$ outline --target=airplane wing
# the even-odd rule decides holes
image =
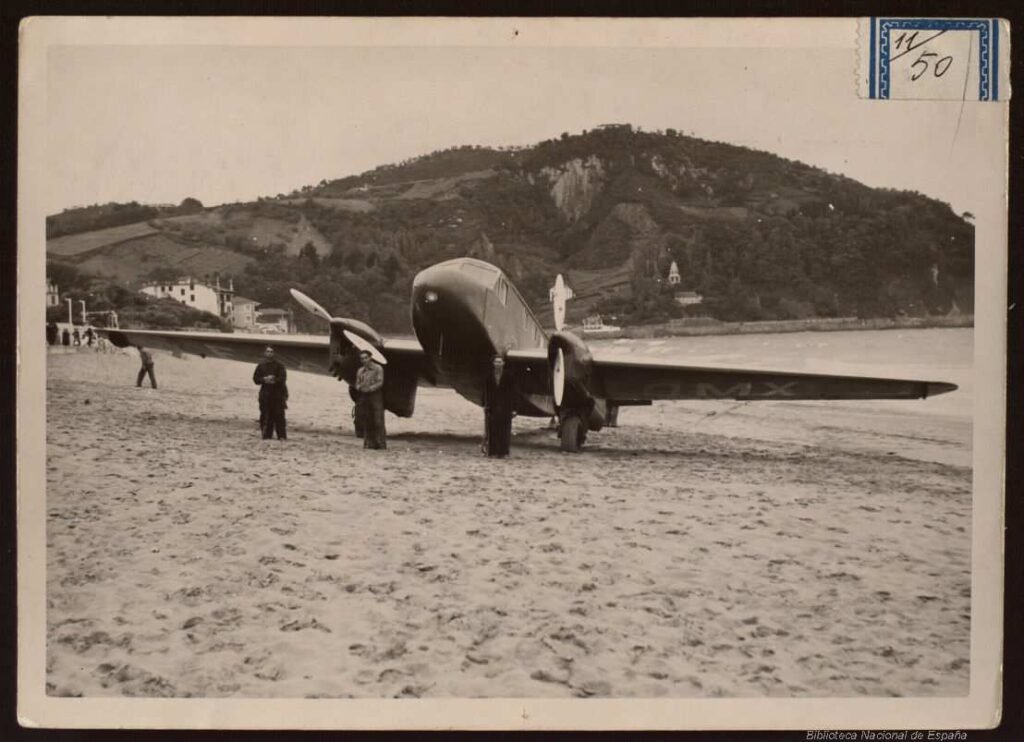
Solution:
[[[268,345],[274,346],[276,356],[287,368],[305,372],[329,374],[329,337],[325,335],[278,335],[234,333],[174,331],[97,328],[99,332],[107,336],[113,345],[120,347],[140,345],[146,348],[167,350],[171,352],[226,359],[255,364],[262,360],[264,348]],[[422,347],[414,340],[391,339],[385,341],[383,351],[389,366],[409,375],[414,374],[420,383],[433,386],[440,384],[431,374]]]
[[[957,389],[955,384],[943,382],[689,365],[660,360],[594,355],[589,389],[595,396],[621,403],[660,400],[706,399],[762,400],[891,399],[925,398]],[[327,335],[283,335],[118,329],[97,329],[119,348],[131,345],[258,364],[267,345],[274,345],[277,357],[289,368],[306,372],[329,374],[329,340]],[[391,368],[405,376],[415,376],[419,385],[449,386],[446,380],[435,376],[421,347],[415,340],[387,339],[382,350]],[[551,394],[551,377],[545,349],[510,350],[508,360],[522,392],[541,395]]]
[[[621,403],[661,400],[712,399],[767,400],[909,399],[929,397],[955,390],[957,385],[944,382],[793,372],[691,365],[660,360],[595,355],[593,359],[589,388],[594,396]],[[522,391],[537,394],[550,393],[551,385],[545,349],[511,351],[507,356]]]

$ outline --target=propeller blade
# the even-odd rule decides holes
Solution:
[[[552,384],[553,382],[553,398],[556,406],[560,406],[564,395],[565,381],[565,367],[563,351],[560,347],[556,355],[553,371]]]
[[[344,335],[359,351],[366,351],[370,353],[372,358],[379,364],[383,365],[387,365],[387,360],[373,344],[355,333],[348,330],[343,330]]]
[[[296,289],[293,288],[289,290],[293,298],[305,309],[311,313],[329,322],[332,320],[332,316],[320,305],[315,301]]]
[[[561,331],[564,327],[565,323],[566,305],[567,300],[573,296],[572,291],[565,283],[561,274],[557,274],[553,288],[549,291],[553,309],[555,327],[557,331]]]

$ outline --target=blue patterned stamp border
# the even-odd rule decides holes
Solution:
[[[978,82],[977,101],[999,101],[999,19],[948,19],[871,17],[870,23],[868,86],[868,97],[874,99],[890,99],[893,87],[892,70],[892,61],[948,31],[965,31],[977,33],[977,47],[979,51],[976,64]],[[894,53],[893,35],[901,31],[935,33],[916,43],[909,41],[908,48]]]

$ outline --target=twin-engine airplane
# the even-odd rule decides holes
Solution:
[[[104,331],[116,346],[137,345],[257,364],[268,342],[286,367],[302,371],[329,373],[354,385],[360,348],[369,350],[385,365],[384,408],[403,418],[413,415],[417,386],[450,387],[470,401],[504,418],[498,422],[510,432],[513,414],[536,417],[557,417],[562,451],[577,452],[588,434],[616,421],[620,406],[651,404],[655,400],[710,399],[759,400],[909,399],[925,398],[957,389],[956,385],[942,382],[782,372],[698,366],[677,362],[606,357],[592,351],[582,339],[563,328],[566,287],[559,280],[552,292],[558,330],[549,336],[504,272],[489,263],[469,258],[457,258],[426,268],[413,279],[411,314],[417,341],[385,338],[360,320],[333,317],[310,298],[292,289],[293,296],[304,308],[329,322],[330,336],[271,336],[250,334],[109,329]],[[512,405],[492,405],[484,398],[496,356],[505,359],[504,373],[511,374]]]

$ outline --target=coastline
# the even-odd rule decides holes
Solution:
[[[780,333],[907,329],[965,328],[975,326],[973,313],[955,316],[926,317],[872,318],[864,319],[852,317],[740,322],[726,322],[705,318],[696,318],[685,320],[674,320],[660,324],[628,326],[611,332],[585,333],[578,327],[569,329],[584,338],[599,339],[639,339],[676,336],[703,336],[749,334],[773,334]]]

